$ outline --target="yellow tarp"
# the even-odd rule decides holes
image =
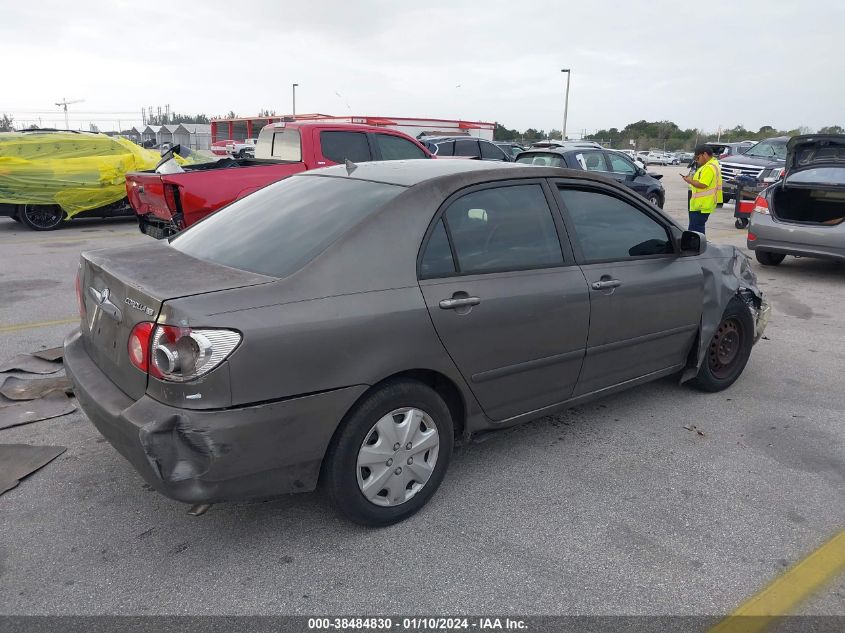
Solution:
[[[127,172],[153,169],[161,157],[158,151],[145,149],[125,139],[101,134],[62,132],[0,132],[0,203],[43,205],[59,205],[66,213],[68,218],[83,211],[98,208],[118,201],[126,195],[125,176]]]

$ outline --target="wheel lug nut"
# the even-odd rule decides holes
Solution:
[[[401,467],[397,467],[394,472],[396,476],[397,475],[400,475],[402,471]]]
[[[413,464],[413,457],[409,458],[408,457],[407,464],[409,465]]]
[[[399,450],[401,446],[398,442],[394,444],[393,449],[395,451]]]
[[[387,460],[386,464],[388,467],[392,465],[393,461],[391,457],[390,459]]]
[[[406,450],[410,450],[412,447],[412,443],[410,442],[408,442],[405,447]]]

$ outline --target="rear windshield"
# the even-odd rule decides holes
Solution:
[[[566,167],[564,159],[561,155],[554,153],[533,152],[521,155],[516,159],[516,162],[541,166]]]
[[[403,191],[405,187],[352,179],[303,176],[289,178],[264,188],[228,206],[189,228],[171,240],[171,247],[196,258],[239,269],[276,277],[286,277],[302,267],[344,233]]]
[[[841,167],[821,167],[815,168],[803,169],[787,176],[785,181],[786,185],[804,185],[827,186],[845,186],[845,168]]]
[[[752,156],[762,158],[785,160],[787,151],[787,145],[786,141],[761,141],[745,152],[745,156]]]

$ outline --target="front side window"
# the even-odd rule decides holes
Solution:
[[[336,163],[343,163],[347,160],[354,162],[372,161],[369,145],[365,133],[341,131],[324,131],[319,134],[322,150],[322,155],[329,160]]]
[[[294,176],[270,185],[224,208],[185,230],[171,240],[171,247],[195,258],[239,269],[277,277],[285,277],[297,270],[326,248],[335,240],[403,191],[404,187],[353,179]]]
[[[374,136],[376,145],[380,152],[382,160],[424,159],[428,157],[422,149],[410,141],[397,136],[386,134],[375,134]]]
[[[562,265],[563,258],[556,228],[542,188],[539,184],[530,184],[490,188],[470,193],[451,203],[444,216],[456,255],[458,272],[466,274],[548,267]]]
[[[610,162],[611,172],[629,175],[633,175],[636,171],[635,167],[621,155],[617,155],[610,153],[608,157]]]
[[[614,260],[674,253],[673,247],[666,228],[633,205],[613,196],[593,191],[570,189],[560,187],[559,192],[574,228],[577,240],[587,261]]]
[[[605,172],[609,171],[603,153],[599,151],[586,151],[575,155],[576,159],[582,168],[587,171],[594,171]]]
[[[479,143],[474,139],[470,140],[459,140],[455,141],[454,156],[462,156],[480,158]]]

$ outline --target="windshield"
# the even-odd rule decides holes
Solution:
[[[264,188],[235,202],[187,229],[170,241],[172,247],[193,257],[235,268],[276,277],[284,277],[298,270],[343,234],[405,189],[398,186],[344,178],[310,177],[301,176],[288,178]]]
[[[535,152],[520,155],[515,161],[519,163],[542,166],[561,167],[566,167],[565,161],[561,155],[555,153]]]
[[[762,158],[772,158],[780,160],[786,160],[787,146],[786,141],[761,141],[745,152],[744,155]]]

